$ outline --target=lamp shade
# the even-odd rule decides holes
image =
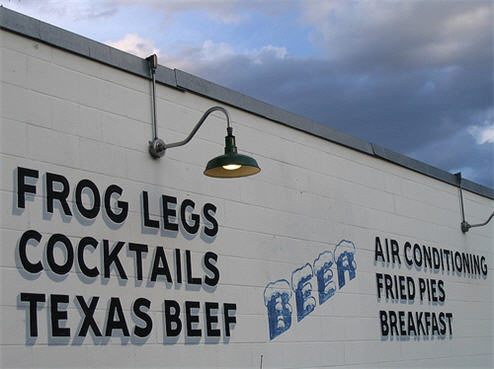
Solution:
[[[258,173],[260,169],[255,159],[245,155],[234,153],[236,154],[225,154],[211,159],[207,164],[204,174],[211,177],[222,178],[233,178],[249,176]]]
[[[227,128],[228,133],[225,139],[225,154],[221,155],[210,160],[207,164],[204,174],[211,177],[222,178],[235,178],[253,175],[261,171],[255,159],[246,155],[238,154],[235,142],[235,137],[233,136],[231,127]]]

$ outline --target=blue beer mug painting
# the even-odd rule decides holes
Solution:
[[[281,280],[267,284],[264,293],[264,301],[268,311],[269,328],[271,340],[290,328],[292,319],[292,308],[289,302],[292,294],[288,281],[284,280]]]
[[[339,288],[341,289],[346,283],[345,274],[347,272],[350,281],[355,278],[356,273],[355,271],[357,267],[355,259],[355,247],[353,242],[346,240],[342,240],[336,245],[334,254],[337,266]]]
[[[297,320],[300,321],[314,310],[316,302],[314,297],[312,297],[312,285],[311,280],[313,276],[313,271],[311,265],[308,263],[302,267],[296,270],[292,274],[292,288],[295,293],[297,312]]]
[[[316,276],[318,289],[319,303],[321,305],[335,294],[336,290],[336,285],[333,280],[333,272],[331,268],[334,263],[334,257],[332,252],[328,250],[321,253],[318,257],[314,262],[314,272]]]
[[[334,251],[326,250],[320,253],[312,263],[306,263],[292,272],[290,284],[285,278],[268,283],[264,291],[264,303],[267,309],[270,340],[272,340],[292,327],[292,301],[296,310],[297,322],[301,321],[316,309],[316,289],[320,306],[335,296],[337,289],[334,276],[338,275],[338,290],[356,277],[357,264],[355,258],[355,246],[353,242],[348,240],[342,240],[335,246]]]

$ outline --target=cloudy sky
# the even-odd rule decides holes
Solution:
[[[154,53],[159,54],[159,63],[168,67],[181,69],[334,128],[409,156],[453,173],[461,171],[465,177],[494,189],[494,129],[493,58],[494,2],[479,0],[380,0],[376,1],[328,0],[102,0],[98,1],[54,0],[0,0],[4,6],[96,40],[144,57]]]

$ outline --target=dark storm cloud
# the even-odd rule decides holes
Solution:
[[[494,133],[486,140],[477,140],[473,133],[494,132],[493,81],[493,35],[494,3],[490,0],[402,0],[359,1],[345,0],[284,0],[262,1],[223,0],[211,1],[187,0],[107,0],[97,3],[81,1],[66,7],[66,1],[50,0],[42,2],[26,0],[23,4],[41,8],[48,12],[61,12],[61,16],[81,19],[104,18],[138,5],[152,8],[161,17],[165,14],[177,22],[172,16],[193,11],[205,12],[209,18],[232,27],[249,24],[259,14],[272,21],[274,27],[283,23],[285,14],[299,14],[299,24],[292,26],[301,32],[308,32],[308,39],[319,58],[296,57],[296,50],[284,49],[290,45],[278,44],[271,46],[261,39],[257,51],[242,51],[242,45],[226,44],[220,33],[214,42],[201,40],[198,44],[167,48],[135,35],[128,36],[111,44],[129,51],[146,55],[159,49],[161,64],[179,68],[365,140],[372,142],[449,171],[462,170],[472,180],[494,188]],[[192,23],[183,28],[194,28]]]
[[[439,66],[452,63],[468,64],[481,61],[492,54],[485,48],[492,37],[490,29],[492,25],[492,3],[487,1],[448,1],[429,0],[425,1],[351,1],[307,2],[306,21],[312,23],[316,29],[312,41],[324,49],[328,58],[345,64],[351,69],[365,71],[380,69],[387,71]],[[327,3],[335,5],[328,8]]]
[[[488,143],[480,144],[476,144],[475,139],[465,130],[459,130],[456,134],[434,142],[422,147],[416,151],[409,153],[413,157],[421,158],[439,168],[447,168],[450,172],[455,173],[461,170],[463,177],[494,188],[494,180],[492,168],[494,157],[493,145]]]
[[[471,178],[491,187],[494,186],[493,164],[494,160],[493,144],[489,142],[479,145],[468,131],[469,126],[487,127],[492,124],[493,98],[493,39],[492,35],[493,7],[492,2],[474,1],[456,1],[354,2],[338,2],[332,7],[326,2],[307,2],[304,21],[313,25],[312,41],[325,52],[325,57],[318,59],[301,59],[275,53],[269,49],[250,54],[224,56],[214,60],[202,60],[191,66],[193,72],[216,82],[363,139],[411,156],[446,170],[464,169]]]

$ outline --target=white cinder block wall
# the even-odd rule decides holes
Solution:
[[[146,149],[151,136],[150,82],[143,78],[2,29],[1,34],[1,244],[0,273],[1,366],[6,368],[131,367],[209,368],[442,367],[493,367],[493,224],[462,234],[458,188],[424,175],[229,106],[239,151],[254,156],[262,168],[260,175],[236,180],[216,180],[201,175],[208,159],[222,152],[226,121],[220,113],[212,115],[189,145],[171,150],[160,160],[152,160]],[[159,136],[170,142],[184,138],[204,111],[218,103],[210,99],[159,84],[157,88]],[[419,245],[477,256],[488,273],[459,273],[437,268],[405,264],[405,242]],[[124,191],[111,197],[112,212],[119,213],[118,199],[128,205],[128,214],[120,224],[109,219],[102,204],[93,220],[81,214],[76,203],[76,187],[84,178],[95,184],[104,204],[104,193],[113,184]],[[200,229],[192,234],[179,225],[178,231],[164,230],[162,194],[172,198],[165,207],[179,215],[182,202],[192,200],[195,208],[187,207],[186,221],[191,225],[198,214]],[[409,276],[416,289],[415,299],[378,298],[378,275],[390,275],[395,293],[399,276]],[[466,219],[474,223],[483,222],[493,209],[493,200],[465,190]],[[433,335],[419,331],[410,335],[408,313],[437,313],[438,330]],[[54,209],[49,212],[49,178],[55,178],[53,192],[62,191],[61,179],[53,174],[65,177],[68,187],[67,206],[72,215],[66,215],[60,201],[54,200]],[[385,245],[395,239],[401,264],[376,259],[376,236],[387,256]],[[383,335],[380,312],[395,312],[398,322],[388,335]],[[444,301],[419,298],[419,279],[436,285],[434,295]],[[82,249],[82,263],[100,274],[90,277],[82,271],[79,258],[80,240],[91,236],[97,242]],[[160,229],[144,226],[143,191],[147,192],[150,218],[160,223]],[[217,235],[209,238],[203,231],[215,226],[203,213],[207,203],[216,207],[208,216],[218,223]],[[138,277],[138,257],[129,244],[141,244],[142,280]],[[187,253],[193,278],[200,278],[200,284],[187,283]],[[336,258],[344,251],[350,251],[348,264],[340,264]],[[180,308],[179,316],[173,308],[167,321],[165,301]],[[85,209],[93,206],[87,189],[82,192]],[[439,313],[452,313],[451,322],[439,322]],[[399,312],[403,310],[405,335],[400,334]],[[60,243],[48,240],[69,240],[74,254]],[[340,286],[338,268],[346,268],[344,284]],[[123,242],[116,261],[108,255]],[[319,286],[317,272],[326,259],[332,265],[323,267]],[[105,241],[110,274],[105,277]],[[183,326],[178,336],[169,337],[178,324]],[[181,215],[168,217],[168,221],[181,223]],[[161,275],[151,282],[152,266]],[[176,251],[180,254],[180,273],[177,269]],[[219,277],[210,287],[205,279]],[[274,313],[271,329],[268,309]],[[270,298],[278,298],[277,305],[270,305]],[[230,322],[225,327],[225,306]],[[57,275],[51,266],[61,266]],[[166,260],[157,256],[163,249]]]

